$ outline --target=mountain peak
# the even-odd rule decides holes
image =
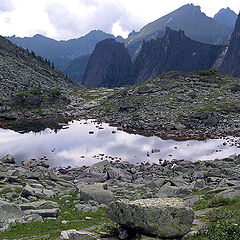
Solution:
[[[46,38],[46,37],[40,34],[36,34],[32,37],[35,38]]]
[[[206,16],[206,14],[201,11],[201,7],[193,4],[186,4],[172,12],[150,23],[143,27],[137,35],[132,36],[125,40],[125,44],[128,48],[132,58],[135,59],[141,47],[143,41],[148,41],[152,39],[160,38],[164,36],[166,27],[169,27],[174,30],[183,30],[187,36],[194,40],[206,43],[213,44],[217,44],[225,42],[229,40],[233,31],[233,27],[230,27],[224,24],[221,24],[215,21],[211,18]]]
[[[235,23],[237,19],[237,14],[232,10],[228,7],[226,8],[224,8],[220,9],[218,13],[216,15],[215,13],[214,20],[216,21],[227,26],[234,28]]]

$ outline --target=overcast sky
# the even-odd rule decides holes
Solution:
[[[109,33],[126,37],[129,32],[134,29],[138,30],[146,24],[188,3],[193,3],[201,6],[203,12],[212,17],[217,12],[222,8],[229,7],[237,13],[240,11],[240,0],[186,0],[106,0],[0,0],[0,34],[4,36],[10,36],[14,35],[22,37],[27,36],[32,36],[38,33],[54,39],[69,39],[79,37],[94,29],[99,29]]]

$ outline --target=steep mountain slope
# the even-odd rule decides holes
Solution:
[[[132,83],[131,78],[132,69],[133,65],[127,50],[124,46],[124,44],[116,42],[114,39],[108,39],[104,40],[97,44],[91,56],[83,78],[82,84],[87,87],[107,87],[111,88],[120,86]]]
[[[237,15],[237,14],[228,7],[229,8],[222,9],[215,15],[213,19],[220,23],[232,28],[234,28],[234,26],[238,16]]]
[[[219,68],[220,72],[231,75],[236,77],[240,77],[240,13],[236,22],[235,29],[232,35],[229,47],[225,57],[220,67]]]
[[[174,30],[183,30],[187,36],[194,40],[207,43],[214,44],[221,43],[229,40],[232,32],[233,28],[224,25],[217,22],[211,18],[206,16],[201,10],[199,6],[195,6],[192,4],[187,4],[176,10],[143,27],[138,34],[129,38],[125,40],[125,44],[128,49],[131,56],[134,57],[139,50],[138,50],[141,46],[142,42],[148,40],[163,36],[165,31],[165,27],[169,27]]]
[[[108,38],[116,38],[112,34],[108,34],[102,31],[98,30],[98,31],[94,30],[84,36],[77,39],[73,39],[66,41],[57,41],[53,39],[47,38],[39,34],[32,37],[18,38],[14,36],[12,37],[8,37],[7,39],[24,48],[34,51],[38,55],[48,59],[55,64],[56,67],[62,70],[67,62],[79,57],[85,55],[91,54],[95,46],[98,42]]]
[[[187,72],[203,70],[210,69],[213,65],[219,56],[224,50],[225,46],[212,45],[195,41],[185,36],[183,31],[174,31],[167,27],[165,37],[158,39],[149,41],[144,43],[140,52],[135,62],[135,79],[134,83],[140,83],[150,78],[165,72],[172,71],[182,71]]]
[[[0,91],[1,95],[0,98],[3,99],[19,92],[22,92],[37,88],[40,89],[44,89],[48,91],[54,88],[57,88],[62,90],[71,89],[78,89],[79,85],[75,81],[68,79],[62,74],[54,69],[45,61],[39,58],[37,58],[32,54],[14,44],[2,37],[0,37]]]
[[[82,82],[83,76],[89,60],[91,55],[90,54],[88,55],[81,56],[70,61],[62,68],[62,70],[66,75],[80,83]]]

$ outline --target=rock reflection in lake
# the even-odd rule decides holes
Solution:
[[[77,167],[75,166],[91,165],[101,160],[113,160],[128,161],[135,164],[143,162],[154,162],[158,163],[160,158],[169,160],[178,159],[183,159],[191,161],[204,160],[227,157],[233,154],[240,154],[239,142],[240,138],[235,138],[213,139],[205,141],[185,141],[163,140],[157,137],[145,137],[140,135],[130,134],[122,131],[118,131],[116,127],[111,127],[107,124],[100,124],[92,120],[71,121],[68,126],[58,123],[53,127],[44,129],[42,125],[39,127],[40,131],[33,132],[33,128],[27,128],[27,131],[23,129],[10,128],[15,130],[4,129],[0,129],[0,158],[9,153],[13,155],[18,162],[24,160],[37,159],[35,160],[46,159],[52,167],[68,166]]]

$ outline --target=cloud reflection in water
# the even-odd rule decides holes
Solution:
[[[87,121],[75,121],[69,125],[67,129],[62,129],[56,133],[49,129],[37,134],[33,132],[22,134],[9,130],[0,129],[0,158],[9,153],[13,155],[17,161],[35,159],[39,159],[44,156],[48,158],[51,166],[75,166],[90,165],[103,159],[109,159],[109,155],[115,159],[120,158],[124,161],[128,161],[135,164],[142,162],[158,162],[159,158],[166,159],[183,159],[192,161],[203,160],[227,157],[233,154],[240,154],[240,149],[236,147],[223,146],[224,139],[214,139],[206,141],[185,141],[163,140],[157,137],[147,137],[126,133],[122,131],[117,131],[116,127],[111,127],[107,124],[103,124],[103,129],[97,128],[97,124],[93,123],[89,120],[87,125],[83,123]],[[160,149],[159,153],[151,153],[151,149]],[[104,154],[104,156],[94,157],[100,154]],[[94,134],[89,134],[89,131],[94,131]],[[111,132],[115,130],[115,135]],[[221,150],[216,153],[216,149]]]

